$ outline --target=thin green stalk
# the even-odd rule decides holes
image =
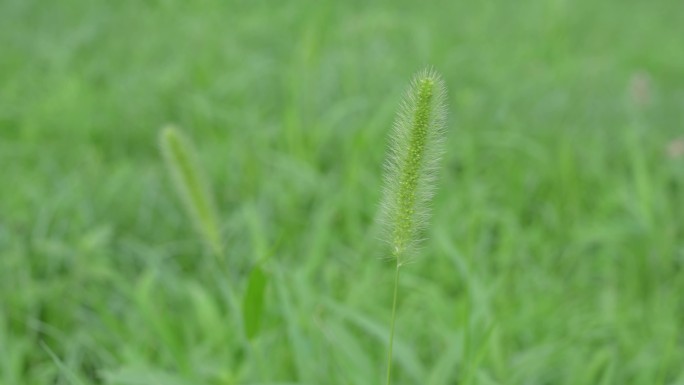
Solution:
[[[387,361],[387,380],[386,384],[390,385],[391,379],[393,349],[395,327],[396,313],[398,293],[398,284],[399,280],[400,264],[397,264],[396,269],[394,281],[394,289],[392,310],[389,343]]]

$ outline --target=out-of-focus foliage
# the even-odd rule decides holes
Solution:
[[[416,70],[430,63],[441,73],[449,90],[447,151],[433,220],[419,260],[402,274],[395,359],[395,384],[622,385],[684,384],[684,301],[684,151],[678,151],[684,131],[684,51],[681,1],[399,1],[373,2],[351,1],[62,1],[0,0],[0,384],[193,384],[365,385],[382,382],[394,269],[381,242],[377,219],[387,135],[405,83]],[[229,266],[209,256],[174,194],[157,147],[157,131],[172,122],[191,136],[212,186]],[[244,294],[257,260],[267,276],[258,332],[248,341],[232,293]]]

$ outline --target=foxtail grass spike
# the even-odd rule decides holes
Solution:
[[[429,219],[429,204],[434,192],[434,184],[439,160],[443,152],[444,130],[446,115],[445,101],[446,95],[444,84],[439,75],[433,69],[425,69],[415,76],[403,100],[391,133],[389,154],[385,169],[383,215],[386,226],[386,239],[392,247],[392,255],[400,265],[410,258],[420,240],[420,234]]]
[[[444,131],[446,116],[446,91],[442,80],[434,70],[428,68],[418,73],[413,80],[402,103],[391,134],[389,154],[385,169],[383,215],[387,230],[386,238],[392,249],[392,256],[396,263],[390,331],[388,348],[386,384],[391,385],[393,349],[400,269],[407,260],[412,257],[419,242],[421,233],[429,218],[429,204],[433,194],[438,162],[443,151]]]
[[[192,219],[197,230],[209,249],[219,258],[223,255],[223,247],[214,202],[208,186],[198,163],[195,151],[190,141],[175,127],[167,126],[160,133],[160,147],[169,172],[185,208]]]

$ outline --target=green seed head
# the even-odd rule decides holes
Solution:
[[[442,150],[446,113],[445,102],[446,94],[443,80],[430,68],[418,73],[411,84],[403,101],[391,134],[388,160],[386,164],[383,210],[383,218],[387,225],[387,241],[392,245],[392,252],[399,265],[406,261],[419,241],[420,233],[426,224],[429,217],[429,203],[433,194],[435,175]]]
[[[195,226],[207,245],[216,256],[221,256],[223,251],[216,211],[212,195],[200,168],[194,148],[191,143],[178,129],[169,126],[164,128],[160,133],[160,145],[167,167],[184,205]]]

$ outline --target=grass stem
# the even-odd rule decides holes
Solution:
[[[394,281],[394,289],[392,310],[390,331],[388,352],[387,363],[387,380],[386,384],[390,385],[392,368],[393,346],[395,330],[396,310],[397,306],[399,274],[401,265],[397,263]]]

